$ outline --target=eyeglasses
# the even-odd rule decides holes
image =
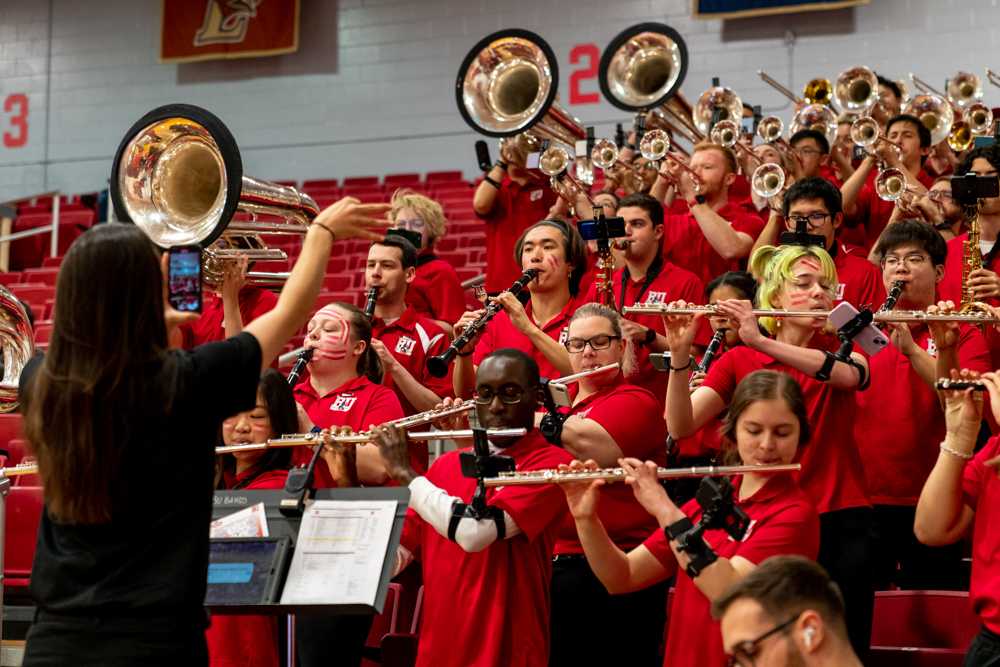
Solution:
[[[473,396],[475,403],[482,405],[490,405],[498,397],[503,404],[512,405],[519,403],[524,397],[526,390],[518,385],[507,384],[502,386],[497,393],[490,386],[485,386],[477,388]]]
[[[882,262],[884,267],[892,269],[898,267],[900,263],[904,263],[910,268],[916,268],[922,266],[928,262],[928,256],[918,253],[911,253],[901,258],[897,256],[893,255],[886,256]]]
[[[396,220],[396,227],[402,229],[417,231],[421,230],[426,226],[423,220],[419,218],[415,218],[413,219],[400,219]]]
[[[565,343],[566,349],[571,353],[582,353],[588,344],[594,351],[604,350],[609,348],[613,340],[620,340],[621,336],[602,334],[589,339],[575,338],[570,338]]]
[[[815,212],[810,214],[807,216],[789,216],[788,220],[794,227],[798,227],[799,223],[807,225],[808,229],[813,230],[817,229],[823,222],[832,216],[828,213]]]
[[[733,649],[732,654],[727,663],[727,667],[754,667],[754,660],[759,650],[759,645],[768,638],[783,631],[795,622],[799,616],[793,616],[786,621],[766,632],[755,639],[742,642],[736,645]]]
[[[799,154],[804,155],[820,155],[824,152],[815,148],[798,148],[800,149],[795,149]]]
[[[934,201],[945,201],[952,200],[953,196],[950,191],[942,190],[930,190],[928,193],[928,198]]]

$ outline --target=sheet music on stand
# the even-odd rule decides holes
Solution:
[[[302,518],[298,540],[281,599],[281,605],[375,604],[397,507],[396,500],[317,500],[308,507]]]

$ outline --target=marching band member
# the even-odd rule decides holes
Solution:
[[[484,358],[497,349],[516,348],[531,356],[545,377],[551,378],[570,373],[569,359],[564,346],[568,322],[576,308],[579,283],[586,265],[584,244],[574,226],[558,221],[544,220],[529,227],[516,242],[514,255],[518,258],[522,270],[535,269],[541,273],[528,284],[529,298],[526,306],[507,291],[497,297],[503,308],[468,347],[459,353],[453,371],[453,387],[456,396],[467,398],[472,395],[475,369]],[[460,335],[467,325],[482,315],[482,310],[466,312],[454,327],[456,335]]]
[[[789,473],[768,474],[748,473],[734,483],[735,500],[754,525],[739,541],[732,538],[724,529],[710,528],[702,536],[705,558],[696,559],[684,552],[667,532],[700,519],[701,509],[695,499],[678,509],[656,478],[656,464],[629,458],[620,462],[630,477],[625,478],[638,501],[660,526],[642,544],[626,553],[611,540],[597,511],[609,490],[599,490],[604,481],[561,483],[590,567],[611,594],[627,593],[676,576],[676,588],[669,614],[670,622],[663,665],[667,667],[721,666],[726,662],[717,624],[710,618],[710,603],[769,557],[780,554],[795,554],[814,559],[819,549],[819,520],[812,502]],[[805,399],[796,381],[786,374],[763,369],[747,375],[737,386],[723,428],[723,438],[745,465],[762,465],[792,462],[811,437]],[[569,470],[596,468],[596,463],[572,463]]]
[[[663,258],[663,208],[656,199],[646,194],[636,193],[622,199],[617,214],[624,219],[627,237],[615,240],[624,243],[624,265],[613,273],[612,284],[616,310],[639,303],[667,303],[677,300],[697,300],[703,292],[703,286],[697,276]],[[662,335],[663,327],[662,318],[655,316],[633,315],[631,319],[622,318],[621,325],[625,339],[632,343],[636,354],[634,373],[629,378],[629,382],[651,390],[662,400],[666,391],[666,377],[654,369],[649,360],[649,353],[663,351],[667,345]],[[585,301],[597,301],[596,289],[592,284]],[[706,330],[698,339],[698,345],[706,345],[709,337]]]
[[[26,434],[38,459],[45,497],[30,588],[37,610],[28,634],[24,664],[38,666],[77,664],[124,665],[207,665],[204,603],[215,439],[224,418],[253,406],[260,375],[308,316],[308,305],[316,299],[334,239],[375,238],[387,206],[344,198],[320,213],[306,232],[302,251],[274,309],[247,325],[239,336],[186,351],[167,351],[168,330],[186,318],[166,304],[167,253],[158,260],[156,248],[136,225],[103,223],[83,233],[66,253],[57,282],[54,326],[46,355],[33,358],[22,372],[20,387]]]
[[[411,497],[400,546],[398,569],[415,559],[421,562],[424,583],[423,614],[426,619],[420,633],[416,667],[470,667],[545,666],[549,655],[549,585],[557,526],[566,509],[559,490],[545,486],[513,486],[488,490],[487,505],[494,513],[492,517],[455,519],[454,504],[471,502],[477,480],[463,476],[458,452],[449,452],[437,459],[423,477],[411,467],[404,434],[382,426],[376,439],[387,470],[394,479],[410,488]],[[475,396],[478,423],[485,428],[527,428],[529,434],[514,441],[493,441],[493,446],[503,455],[513,458],[517,470],[551,469],[572,459],[566,452],[547,443],[533,425],[541,390],[538,367],[529,356],[517,350],[501,349],[483,359],[477,370]]]
[[[665,618],[666,585],[659,585],[625,596],[610,596],[587,564],[574,524],[567,519],[561,526],[555,546],[552,579],[552,628],[550,665],[576,665],[608,661],[626,664],[650,664],[656,661]],[[580,460],[593,460],[602,466],[613,466],[622,456],[653,460],[664,466],[666,429],[658,408],[662,401],[649,391],[628,381],[618,370],[579,379],[577,392],[556,440],[570,454]],[[624,338],[621,318],[613,309],[592,302],[579,307],[570,322],[566,344],[574,373],[617,362],[625,367],[629,353]],[[627,487],[617,485],[604,491],[599,515],[614,543],[623,550],[635,549],[655,527],[655,520],[643,510]],[[630,636],[627,646],[608,644],[603,648],[578,641],[581,636]]]
[[[451,324],[461,317],[465,309],[465,295],[455,268],[449,263],[436,257],[434,253],[434,243],[444,237],[447,223],[442,207],[438,202],[407,189],[401,189],[393,193],[391,217],[395,228],[411,231],[421,235],[421,244],[418,249],[415,277],[407,288],[406,303],[419,313],[435,321],[441,328],[450,333]]]
[[[853,432],[862,454],[869,494],[873,503],[874,567],[877,588],[887,588],[892,584],[909,589],[949,589],[961,586],[958,574],[961,549],[934,549],[919,544],[911,531],[919,490],[933,467],[936,454],[931,447],[944,436],[944,419],[933,384],[938,377],[949,377],[949,370],[961,367],[983,372],[990,370],[990,356],[982,335],[975,327],[944,323],[893,323],[889,345],[870,359],[872,383],[868,390],[857,395],[858,410]],[[934,310],[936,287],[942,277],[947,247],[938,232],[915,220],[903,220],[886,228],[876,249],[881,264],[886,290],[897,280],[905,285],[893,310]]]
[[[214,667],[228,667],[237,663],[249,667],[278,667],[279,657],[277,618],[273,616],[235,615],[220,614],[211,617],[211,624],[206,633],[210,663]],[[245,443],[262,443],[286,433],[294,433],[297,428],[297,413],[292,391],[284,377],[275,369],[267,369],[260,378],[255,407],[225,419],[222,424],[221,437],[223,445],[235,445]],[[230,453],[220,456],[217,473],[219,477],[216,487],[222,489],[283,489],[291,459],[291,450],[287,448]]]
[[[839,281],[835,296],[835,304],[845,301],[857,307],[868,305],[875,308],[885,300],[885,293],[877,267],[858,253],[857,249],[838,242],[836,236],[843,222],[840,191],[826,179],[815,177],[798,180],[785,192],[782,202],[782,212],[772,212],[768,224],[756,242],[755,247],[778,243],[779,231],[794,231],[801,220],[809,233],[824,237],[824,247],[833,259]]]
[[[962,233],[964,218],[962,210],[952,197],[950,176],[940,176],[935,179],[928,192],[918,197],[904,197],[898,200],[886,229],[899,220],[910,219],[917,219],[933,227],[940,233],[946,242],[954,238]],[[878,259],[873,249],[868,258],[877,263]]]
[[[696,189],[689,174],[673,172],[678,184],[678,193],[688,204],[687,214],[665,216],[665,258],[694,273],[705,283],[725,271],[738,269],[740,261],[749,255],[754,242],[765,224],[758,216],[741,211],[738,205],[729,199],[729,189],[736,177],[737,163],[731,150],[712,143],[702,143],[694,146],[690,166],[699,178],[700,186]],[[672,161],[667,168],[674,168]]]
[[[843,238],[847,242],[862,247],[866,254],[875,242],[891,216],[895,203],[879,198],[875,186],[879,160],[890,167],[896,167],[904,172],[908,186],[920,191],[926,190],[934,181],[922,168],[930,149],[931,133],[914,115],[896,115],[887,122],[884,136],[891,142],[898,144],[901,148],[880,140],[841,188],[846,227]]]
[[[549,210],[556,203],[557,197],[548,185],[547,179],[542,180],[525,168],[526,155],[515,146],[516,140],[503,140],[500,158],[476,189],[473,200],[473,210],[486,224],[486,235],[487,267],[484,287],[488,294],[497,295],[508,287],[519,275],[517,258],[511,259],[511,249],[520,235],[537,221],[546,217]]]
[[[826,179],[839,189],[841,183],[834,170],[830,165],[830,145],[826,135],[816,129],[806,128],[794,133],[789,139],[789,144],[795,152],[799,179],[818,177]]]
[[[983,625],[966,654],[964,665],[971,667],[984,667],[995,664],[1000,657],[1000,596],[997,585],[998,575],[995,555],[1000,547],[996,518],[992,514],[1000,505],[1000,477],[997,472],[1000,437],[994,436],[977,454],[974,450],[980,429],[983,406],[982,394],[971,390],[944,392],[946,430],[935,464],[922,489],[916,510],[914,525],[915,536],[924,544],[934,546],[953,544],[972,532],[972,571],[969,598]],[[994,418],[1000,421],[1000,378],[994,371],[978,378],[987,388]],[[976,379],[976,373],[965,370],[951,373],[954,379]]]
[[[726,654],[740,667],[863,667],[848,640],[843,596],[820,565],[800,556],[776,556],[769,558],[713,602],[713,615],[719,620]]]
[[[689,394],[688,384],[690,363],[671,366],[665,418],[673,438],[689,435],[726,409],[740,380],[753,371],[768,368],[790,374],[802,387],[815,440],[801,453],[801,486],[818,508],[822,536],[819,559],[842,588],[849,611],[848,622],[855,650],[864,653],[868,647],[874,598],[869,576],[871,508],[866,493],[863,466],[853,434],[856,391],[867,386],[869,374],[866,358],[856,351],[844,359],[821,349],[810,348],[810,342],[826,325],[825,318],[762,318],[760,324],[746,301],[723,301],[716,305],[734,323],[745,345],[731,350],[711,368],[701,386]],[[832,307],[837,277],[832,259],[822,248],[797,246],[765,247],[758,249],[751,260],[752,271],[762,278],[757,300],[760,308],[827,311]],[[695,326],[690,316],[672,316],[665,318],[672,359],[688,360]],[[761,323],[772,337],[762,335]]]
[[[596,239],[585,241],[587,254],[586,258],[587,268],[580,282],[579,293],[583,295],[588,294],[595,278],[597,268],[598,250]],[[600,208],[603,215],[608,218],[616,217],[619,204],[619,198],[614,192],[602,191],[592,196],[593,203]],[[617,267],[622,263],[621,257],[622,251],[618,250],[617,246],[612,244],[611,250]],[[592,217],[592,211],[577,206],[578,217],[582,220]]]
[[[293,389],[295,398],[305,414],[300,414],[300,428],[307,430],[315,426],[320,428],[347,427],[356,432],[366,430],[370,426],[401,418],[405,414],[394,392],[381,384],[382,366],[372,344],[372,326],[362,311],[350,304],[334,303],[325,306],[315,313],[308,324],[304,346],[315,351],[308,365],[309,375]],[[376,447],[370,444],[356,446],[357,479],[365,485],[381,485],[389,481]],[[328,465],[315,468],[315,488],[325,488],[343,485],[341,461],[335,452],[325,447],[322,456]],[[415,446],[411,448],[417,468],[425,470],[427,463],[426,449]],[[295,464],[307,464],[312,453],[299,447],[292,458]]]
[[[432,409],[442,398],[451,394],[451,378],[435,378],[427,370],[426,358],[444,352],[451,339],[434,321],[419,314],[413,307],[407,305],[406,298],[415,280],[417,253],[408,240],[396,236],[389,237],[372,245],[369,251],[365,272],[365,285],[366,289],[379,288],[374,314],[371,345],[378,356],[384,372],[382,384],[394,390],[406,416]]]
[[[226,264],[222,281],[215,291],[205,291],[201,315],[195,320],[181,325],[174,334],[172,343],[176,347],[191,349],[203,343],[223,340],[239,334],[244,325],[274,308],[278,298],[274,292],[248,283],[246,277],[248,266],[247,261],[233,261]]]

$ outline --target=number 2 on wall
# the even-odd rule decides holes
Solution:
[[[593,104],[599,103],[599,94],[595,92],[581,92],[580,87],[582,81],[596,79],[600,58],[600,53],[596,44],[589,43],[587,44],[578,44],[571,49],[569,56],[570,63],[574,65],[586,60],[587,64],[581,69],[573,71],[570,76],[570,82],[569,105]]]
[[[3,146],[9,148],[16,148],[24,146],[27,142],[28,136],[28,117],[29,107],[27,95],[20,93],[10,95],[4,100],[3,109],[5,113],[15,114],[9,118],[10,130],[4,131],[3,136]]]

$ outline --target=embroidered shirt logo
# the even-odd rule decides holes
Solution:
[[[544,192],[540,188],[539,190],[535,190],[530,193],[529,197],[531,202],[539,201],[543,196]]]
[[[406,336],[401,336],[397,342],[395,348],[395,352],[406,356],[411,356],[415,347],[416,341],[413,339]]]
[[[331,405],[329,410],[340,412],[349,412],[355,404],[357,397],[349,394],[339,395]]]
[[[843,300],[846,287],[846,283],[838,283],[835,300]]]
[[[661,304],[665,303],[666,299],[666,292],[660,292],[652,291],[647,294],[645,302],[647,304]]]

